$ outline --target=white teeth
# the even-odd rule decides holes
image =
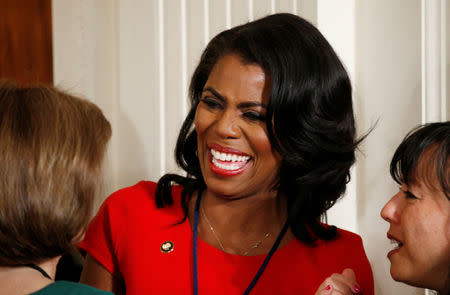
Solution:
[[[235,170],[240,168],[244,166],[250,158],[249,156],[239,156],[235,154],[229,153],[222,153],[217,151],[213,149],[211,149],[212,159],[212,163],[216,166],[222,169],[227,170]],[[219,159],[222,162],[218,162]]]
[[[228,153],[222,153],[217,151],[213,149],[211,149],[211,153],[213,157],[214,158],[218,160],[230,162],[246,162],[251,158],[248,156],[237,156],[236,154]]]
[[[400,242],[394,239],[390,239],[390,243],[393,245],[395,245],[395,248],[393,249],[396,249],[400,248],[403,244]]]
[[[226,164],[224,163],[219,163],[216,158],[213,157],[212,159],[212,163],[216,166],[222,169],[227,170],[236,170],[242,167],[247,163],[245,162],[231,162]]]

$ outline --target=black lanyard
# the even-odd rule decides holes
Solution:
[[[48,275],[49,274],[42,269],[42,268],[35,264],[31,263],[29,264],[24,265],[24,266],[32,268],[38,271],[45,277],[51,280],[53,279]]]
[[[193,281],[194,295],[198,295],[198,267],[197,263],[198,259],[197,250],[198,225],[199,211],[200,201],[202,194],[202,190],[200,190],[196,201],[194,217],[193,242]],[[262,274],[273,255],[277,249],[282,239],[288,228],[288,223],[286,222],[279,234],[276,240],[256,274],[244,293],[244,295],[248,295],[254,287]]]

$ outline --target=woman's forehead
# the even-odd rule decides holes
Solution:
[[[408,181],[410,185],[418,186],[429,190],[436,193],[443,192],[443,188],[441,184],[437,173],[438,169],[437,165],[438,165],[436,156],[437,146],[433,146],[424,150],[424,151],[420,156],[418,161],[416,165],[409,173],[408,177]],[[449,170],[447,167],[447,171]]]
[[[271,81],[270,76],[267,76],[263,69],[258,64],[246,63],[242,61],[241,57],[235,54],[229,54],[219,59],[210,73],[203,89],[213,88],[220,94],[225,97],[232,96],[244,96],[245,99],[256,100],[262,100],[263,103],[267,105],[271,89]]]

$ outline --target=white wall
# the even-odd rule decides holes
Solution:
[[[165,172],[176,171],[173,156],[173,149],[179,127],[188,107],[186,93],[190,75],[199,59],[201,51],[212,36],[226,28],[274,12],[293,12],[305,17],[318,26],[336,50],[348,69],[354,85],[355,109],[359,133],[365,133],[378,119],[378,124],[362,146],[346,197],[329,212],[329,222],[358,233],[363,237],[366,250],[374,270],[376,294],[423,294],[423,291],[394,282],[389,278],[389,261],[385,257],[390,246],[385,236],[388,226],[379,216],[382,206],[397,189],[388,174],[388,164],[393,151],[408,130],[424,120],[422,111],[426,105],[438,109],[444,121],[442,114],[449,114],[450,87],[440,89],[444,94],[438,102],[422,91],[427,84],[423,69],[426,65],[423,54],[426,42],[422,28],[433,24],[423,20],[424,12],[445,2],[440,0],[238,0],[67,0],[53,2],[54,60],[54,83],[90,99],[104,110],[113,127],[113,135],[107,160],[105,196],[120,187],[131,185],[142,179],[156,180]],[[444,40],[449,29],[450,7],[444,5],[443,30],[438,41],[450,48],[450,40]],[[450,85],[448,72],[450,55],[443,45],[441,62],[444,70],[436,74]],[[425,7],[425,1],[433,7]]]
[[[356,7],[356,0],[342,0],[338,1],[330,0],[317,0],[316,19],[316,24],[319,29],[331,44],[338,54],[345,66],[352,82],[355,86],[356,57],[355,52],[357,39],[355,27],[356,25],[355,11]],[[329,222],[337,225],[353,232],[358,232],[357,211],[358,200],[356,191],[358,180],[358,176],[354,168],[352,169],[351,176],[351,181],[347,186],[345,197],[338,201],[334,207],[327,213]],[[358,99],[355,91],[353,91],[353,100],[355,112],[358,110]]]
[[[117,111],[118,91],[119,87],[118,66],[118,37],[117,30],[118,26],[115,6],[111,0],[72,0],[68,1],[52,1],[53,33],[54,80],[55,84],[76,94],[82,95],[98,104],[112,124],[113,134],[105,165],[105,190],[108,194],[116,187],[118,165],[116,156],[119,137],[118,128]],[[130,167],[125,166],[119,168],[134,170]],[[102,201],[98,200],[96,208]],[[127,134],[120,134],[122,138]]]
[[[446,40],[446,44],[444,52],[446,52],[445,69],[446,81],[445,85],[446,91],[446,120],[450,120],[450,35],[449,37],[450,31],[450,3],[445,3],[447,2],[443,1],[446,5],[445,14],[445,28],[443,36],[445,36]]]
[[[357,59],[356,82],[355,89],[358,101],[358,119],[360,130],[367,130],[378,121],[376,127],[364,143],[359,154],[357,169],[358,179],[358,227],[364,241],[366,251],[370,258],[376,281],[376,294],[423,294],[423,292],[392,281],[389,274],[389,261],[385,256],[392,247],[386,237],[388,223],[382,220],[379,213],[382,207],[397,190],[397,186],[390,177],[388,171],[390,157],[406,133],[414,126],[421,122],[421,21],[420,0],[380,0],[376,1],[362,0],[357,3],[357,24],[356,28],[358,39],[356,53]]]

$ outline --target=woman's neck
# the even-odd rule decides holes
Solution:
[[[202,194],[199,213],[199,223],[198,227],[199,235],[204,241],[211,245],[228,253],[243,255],[254,255],[265,254],[269,251],[286,221],[287,217],[285,198],[274,192],[237,199],[230,199],[215,195],[206,189]],[[292,235],[289,231],[280,245],[280,248],[292,239]],[[193,216],[196,195],[191,201],[190,216]],[[253,248],[256,244],[257,248]]]
[[[439,295],[450,295],[450,265],[447,273],[447,277],[448,278],[444,279],[444,284],[441,289],[442,290],[437,290]]]
[[[29,294],[37,291],[54,282],[52,280],[47,278],[37,270],[27,266],[13,266],[11,267],[0,267],[0,294],[9,294],[13,295],[18,294]],[[60,256],[53,258],[45,261],[36,265],[43,269],[53,280],[55,277],[57,264],[60,258]]]

